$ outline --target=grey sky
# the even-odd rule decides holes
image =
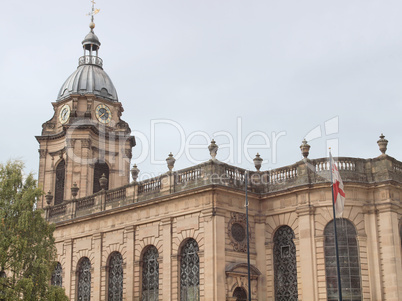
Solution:
[[[381,131],[389,141],[387,154],[402,160],[401,118],[402,106],[402,1],[347,1],[241,1],[149,0],[145,1],[99,0],[95,6],[102,10],[95,18],[95,32],[102,43],[99,54],[104,61],[104,69],[112,79],[125,110],[122,117],[135,130],[149,137],[151,120],[168,119],[180,124],[187,137],[195,131],[203,131],[211,137],[220,130],[231,133],[235,144],[233,165],[253,169],[253,164],[238,154],[238,144],[243,144],[247,135],[256,131],[264,132],[271,139],[271,149],[254,149],[249,152],[253,158],[257,150],[268,163],[263,164],[263,169],[276,168],[301,160],[299,147],[304,137],[317,126],[321,126],[322,136],[311,141],[310,158],[325,157],[328,139],[338,139],[340,156],[375,157],[380,154],[376,143]],[[34,137],[41,134],[41,125],[53,116],[52,104],[62,84],[75,69],[82,54],[81,41],[88,32],[90,1],[24,1],[3,2],[0,24],[2,43],[0,50],[0,78],[2,114],[0,121],[1,137],[0,162],[17,158],[25,160],[28,171],[38,172],[38,145]],[[156,126],[155,158],[163,161],[171,150],[175,155],[180,149],[180,133],[169,124]],[[167,171],[166,165],[151,164],[149,155],[147,161],[138,163],[141,171],[155,173]],[[202,161],[209,158],[206,150],[191,152],[194,158]],[[176,170],[193,164],[183,156],[177,159]],[[339,127],[327,127],[334,134],[326,135],[324,123],[329,120],[338,121]],[[281,134],[274,151],[272,147],[273,133]],[[228,149],[218,152],[218,159],[226,159]],[[217,145],[228,143],[228,139],[218,135]],[[209,144],[198,135],[191,142]],[[237,133],[239,116],[242,124],[242,138]],[[141,156],[141,139],[133,157]],[[261,137],[254,137],[249,143],[261,144]]]

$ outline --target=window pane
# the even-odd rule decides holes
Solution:
[[[91,291],[91,265],[90,261],[87,257],[83,257],[85,258],[82,258],[79,265],[78,274],[78,292],[77,296],[79,301],[90,301]]]
[[[197,242],[193,239],[189,239],[185,244],[182,249],[181,253],[181,257],[180,268],[181,266],[180,275],[180,301],[199,301],[199,267],[198,246]]]
[[[346,300],[361,301],[360,276],[360,269],[358,249],[355,229],[352,223],[345,219],[341,220],[337,219],[337,225],[338,245],[342,292],[343,299]],[[337,300],[338,292],[336,261],[335,247],[334,242],[334,225],[332,220],[326,227],[324,231],[325,239],[325,243],[324,248],[327,285],[327,294],[328,300]]]
[[[275,300],[298,300],[297,280],[296,257],[296,249],[293,241],[294,233],[290,227],[286,226],[282,226],[275,232],[274,239],[274,273],[275,295]]]
[[[142,301],[154,301],[158,300],[159,296],[159,267],[158,258],[159,254],[157,249],[153,245],[146,250],[143,256],[142,275]]]
[[[111,255],[109,263],[108,276],[109,276],[108,287],[108,301],[119,301],[123,300],[123,259],[120,253],[116,252]]]

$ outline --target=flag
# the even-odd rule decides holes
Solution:
[[[332,168],[332,185],[334,200],[333,200],[335,208],[335,212],[336,218],[341,218],[343,213],[344,207],[345,197],[344,186],[337,167],[333,159],[331,153],[330,156],[330,160],[332,165],[331,170]]]

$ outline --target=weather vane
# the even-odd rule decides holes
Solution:
[[[91,0],[92,5],[92,9],[90,13],[87,13],[87,16],[91,16],[91,23],[94,23],[94,15],[95,15],[100,12],[100,9],[95,8],[97,9],[95,9],[94,5],[96,4],[94,0]]]

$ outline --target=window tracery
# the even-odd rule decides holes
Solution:
[[[159,265],[158,260],[159,254],[157,248],[151,245],[145,252],[143,256],[142,273],[142,301],[155,301],[159,300]]]
[[[123,259],[120,253],[114,252],[111,256],[109,261],[108,276],[108,301],[119,301],[123,300]]]
[[[275,300],[280,301],[294,301],[298,300],[297,276],[296,253],[295,245],[293,241],[294,237],[294,231],[288,226],[282,226],[275,232],[274,239],[274,276],[275,296]]]
[[[199,248],[197,242],[193,239],[188,239],[181,251],[180,268],[180,301],[199,301],[199,258],[198,254]]]

